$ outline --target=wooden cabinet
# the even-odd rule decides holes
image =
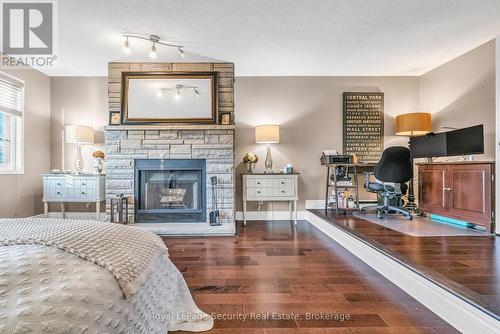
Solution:
[[[485,226],[489,232],[493,232],[494,210],[493,204],[494,176],[494,162],[471,162],[423,163],[418,164],[418,172],[419,206],[426,214],[437,214],[479,225]]]

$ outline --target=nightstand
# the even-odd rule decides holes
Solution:
[[[271,174],[259,173],[254,173],[252,174],[243,174],[243,222],[246,226],[246,220],[247,202],[250,201],[267,202],[282,201],[289,201],[289,206],[290,218],[296,225],[297,219],[298,183],[298,173],[292,173],[288,174],[282,173]]]
[[[43,186],[43,191],[44,213],[47,218],[48,214],[48,204],[51,202],[61,203],[61,209],[63,217],[65,216],[64,203],[68,202],[79,203],[95,203],[96,207],[96,219],[99,220],[100,210],[100,202],[105,200],[105,175],[80,174],[76,175],[54,174],[42,174]]]

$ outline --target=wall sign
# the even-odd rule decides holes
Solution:
[[[380,92],[344,92],[343,97],[343,154],[356,154],[360,162],[376,162],[380,159],[384,146],[384,93]]]

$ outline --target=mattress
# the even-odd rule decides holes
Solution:
[[[0,247],[0,333],[49,333],[53,334],[92,333],[165,333],[176,330],[201,331],[211,329],[214,320],[197,308],[182,276],[166,254],[155,259],[152,272],[133,296],[125,298],[115,278],[107,269],[74,255],[53,247],[40,245],[14,245]]]

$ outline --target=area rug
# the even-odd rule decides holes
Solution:
[[[488,236],[490,235],[486,232],[470,228],[457,226],[445,223],[437,222],[430,219],[429,218],[415,217],[411,220],[408,220],[401,215],[394,214],[380,220],[375,213],[359,213],[355,212],[354,216],[373,223],[398,232],[415,237],[429,237],[452,236]]]

